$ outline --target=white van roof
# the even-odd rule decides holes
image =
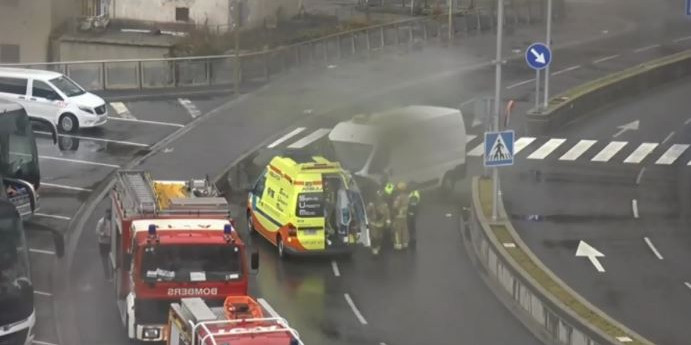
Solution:
[[[56,78],[62,76],[62,74],[57,72],[35,69],[9,68],[10,67],[0,67],[0,77],[26,78],[31,78],[41,80],[47,80]]]
[[[416,122],[417,121],[424,121],[454,113],[461,113],[458,109],[434,106],[412,105],[404,107],[392,109],[378,113],[371,114],[369,122],[372,124],[389,121],[394,117],[399,124],[402,121]]]

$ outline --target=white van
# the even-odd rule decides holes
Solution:
[[[30,116],[44,119],[53,123],[61,130],[65,132],[73,132],[80,128],[95,127],[103,125],[107,122],[107,106],[103,99],[85,90],[69,78],[57,72],[29,69],[5,68],[0,67],[0,98],[16,102],[22,105]]]
[[[451,191],[457,181],[465,176],[466,162],[466,134],[463,116],[458,109],[431,106],[421,106],[417,105],[393,109],[384,112],[365,115],[357,115],[351,120],[338,123],[330,132],[329,139],[333,147],[335,156],[345,167],[356,175],[381,183],[386,175],[391,182],[417,183],[420,188],[431,187],[438,187],[445,191]]]

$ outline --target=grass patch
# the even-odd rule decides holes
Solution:
[[[609,335],[615,338],[619,336],[627,336],[631,337],[633,341],[626,344],[635,344],[640,345],[647,344],[633,337],[620,328],[611,323],[606,319],[583,304],[553,279],[550,275],[534,262],[520,246],[506,250],[509,254],[522,268],[526,272],[546,290],[550,294],[554,296],[575,313],[592,325]],[[481,206],[485,215],[491,214],[492,200],[492,183],[491,179],[480,179],[478,185]],[[516,243],[515,239],[504,225],[491,225],[490,227],[494,235],[499,243]]]

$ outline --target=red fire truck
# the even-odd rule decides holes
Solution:
[[[236,232],[229,214],[229,205],[209,180],[170,181],[152,180],[148,172],[136,170],[122,170],[117,173],[116,182],[111,193],[113,234],[111,260],[114,270],[114,281],[121,318],[130,339],[146,341],[164,341],[167,314],[170,304],[184,297],[201,297],[212,305],[222,305],[227,295],[247,295],[249,273],[258,269],[258,254],[254,251],[251,256],[251,265],[247,264],[245,246]]]
[[[180,304],[171,304],[169,315],[167,331],[167,345],[218,345],[222,344],[245,345],[303,345],[297,331],[290,327],[285,319],[278,317],[264,317],[261,306],[253,298],[246,296],[229,296],[222,307],[211,308],[200,298],[183,298]]]

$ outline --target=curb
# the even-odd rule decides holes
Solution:
[[[500,219],[496,221],[486,219],[480,188],[483,180],[474,176],[472,184],[472,199],[471,220],[464,238],[471,250],[467,254],[474,256],[473,261],[481,268],[480,273],[501,302],[545,344],[611,344],[652,345],[652,342],[612,318],[581,296],[560,279],[539,260],[519,236],[508,219],[501,199],[497,200]],[[517,260],[523,259],[522,263]]]

